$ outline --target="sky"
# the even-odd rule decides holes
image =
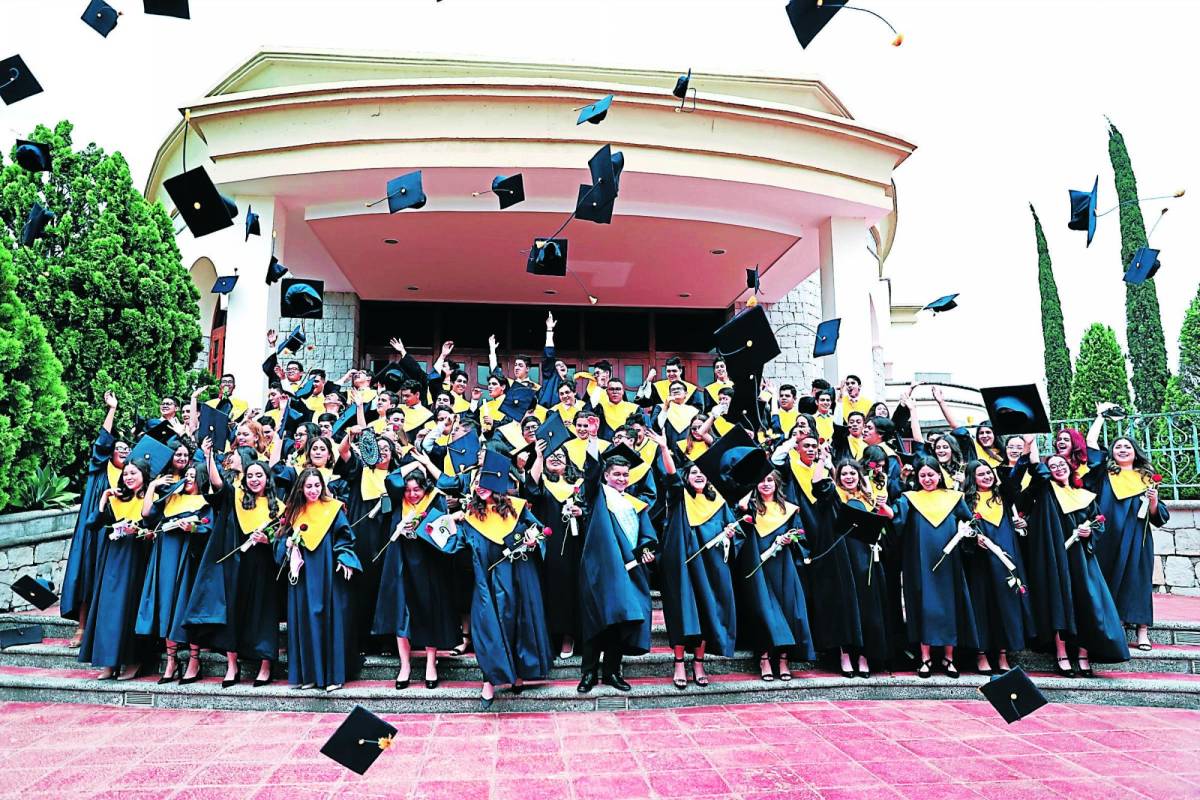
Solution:
[[[1124,291],[1117,213],[1102,219],[1090,249],[1082,233],[1067,230],[1069,188],[1088,189],[1099,174],[1101,210],[1116,204],[1107,150],[1107,116],[1123,130],[1143,196],[1190,190],[1172,206],[1150,243],[1163,251],[1157,287],[1172,366],[1182,316],[1197,293],[1200,246],[1192,235],[1200,209],[1200,156],[1195,127],[1196,30],[1200,30],[1200,0],[854,0],[885,15],[905,36],[903,47],[891,47],[892,33],[867,14],[841,11],[806,51],[798,46],[779,0],[192,0],[191,22],[143,15],[140,0],[109,0],[126,15],[106,40],[79,21],[87,0],[5,0],[0,57],[20,52],[47,91],[0,111],[0,145],[6,149],[38,122],[74,121],[76,144],[92,141],[125,155],[141,188],[157,147],[178,120],[178,111],[259,50],[277,47],[348,50],[404,55],[458,57],[820,78],[858,119],[916,143],[918,151],[896,171],[900,212],[897,239],[887,266],[895,303],[916,304],[959,291],[959,309],[922,322],[920,370],[951,372],[955,380],[975,386],[1039,380],[1042,370],[1034,235],[1029,203],[1037,208],[1048,238],[1073,357],[1089,323],[1112,325],[1124,343]],[[1167,202],[1144,204],[1148,226]]]

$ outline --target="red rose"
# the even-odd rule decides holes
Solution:
[[[751,523],[753,522],[753,518],[751,515],[747,514],[742,519],[743,522],[747,523]]]
[[[819,445],[823,445],[825,443],[825,439],[821,437],[819,437],[818,440]]]
[[[303,532],[308,530],[308,528],[307,524],[302,524],[299,526],[299,530]]]
[[[1021,585],[1018,589],[1019,593],[1022,595],[1027,594],[1027,590],[1025,586]]]
[[[432,523],[425,525],[425,529],[427,533],[431,534],[434,532],[434,528],[432,524]]]
[[[875,470],[878,466],[877,462],[871,461],[867,463],[867,464],[868,469]]]
[[[546,526],[542,529],[542,533],[544,537],[550,537],[552,533],[552,529],[548,526]]]
[[[1105,516],[1102,514],[1098,514],[1095,519],[1096,522],[1101,523],[1105,522],[1106,520]]]
[[[208,524],[210,523],[210,519],[206,517],[202,519],[201,520],[201,524]]]
[[[1160,473],[1156,473],[1151,476],[1152,482],[1156,484],[1163,482],[1163,477]]]
[[[983,519],[980,513],[976,512],[974,515],[974,519],[977,520]]]

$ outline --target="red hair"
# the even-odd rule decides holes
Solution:
[[[1070,438],[1071,444],[1071,448],[1069,453],[1066,458],[1071,467],[1073,472],[1081,466],[1088,464],[1088,450],[1086,440],[1084,436],[1078,429],[1072,428],[1064,428],[1060,432],[1066,432]],[[1055,451],[1057,455],[1057,447]]]

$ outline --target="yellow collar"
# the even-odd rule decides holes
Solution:
[[[385,480],[390,472],[385,468],[368,467],[364,465],[361,471],[360,484],[360,495],[362,500],[367,501],[375,500],[382,496],[385,490]]]
[[[734,386],[733,382],[729,381],[714,381],[714,382],[705,387],[705,389],[714,404],[719,401],[719,393],[722,388],[730,388]]]
[[[824,441],[828,441],[832,439],[834,428],[833,416],[818,416],[814,417],[816,424],[818,437]]]
[[[722,416],[717,416],[714,420],[713,428],[719,436],[723,436],[734,427],[733,423],[728,421]]]
[[[528,443],[524,439],[522,428],[522,423],[519,421],[512,421],[501,426],[498,431],[505,440],[515,451],[526,447]]]
[[[693,495],[689,488],[684,490],[685,507],[689,526],[696,527],[705,523],[721,510],[725,505],[719,494],[712,500],[707,499],[702,493]]]
[[[940,526],[964,495],[960,492],[947,489],[937,489],[932,491],[908,491],[903,494],[915,509],[934,527]]]
[[[976,456],[982,461],[993,467],[999,466],[1001,462],[990,453],[980,444],[976,440],[975,444]]]
[[[576,492],[577,488],[581,485],[582,481],[570,482],[563,480],[550,481],[543,478],[543,487],[560,503],[564,503]]]
[[[451,410],[455,413],[462,413],[470,409],[470,402],[463,396],[453,392],[451,392],[453,406]]]
[[[1086,508],[1095,500],[1095,494],[1085,489],[1060,486],[1056,481],[1050,480],[1062,513],[1069,514]]]
[[[434,500],[440,493],[435,489],[428,492],[417,504],[413,505],[406,500],[402,501],[402,517],[406,517],[415,516],[419,518],[424,516],[426,512]]]
[[[784,508],[782,512],[774,501],[766,504],[766,511],[755,515],[755,528],[760,537],[765,537],[786,524],[798,510],[797,506],[783,501]]]
[[[1004,510],[1003,502],[992,502],[993,493],[990,491],[979,490],[974,510],[973,511],[993,526],[999,526],[1003,518]]]
[[[293,529],[299,537],[303,547],[310,551],[315,550],[326,536],[342,507],[342,502],[333,499],[307,503],[292,522]]]
[[[842,503],[848,504],[852,501],[856,500],[864,505],[867,510],[873,510],[874,504],[874,494],[873,490],[868,489],[865,499],[861,494],[851,494],[839,486],[834,487]]]
[[[672,381],[668,379],[662,379],[654,383],[654,389],[660,401],[665,404],[670,402],[669,397],[669,388]],[[686,388],[686,395],[690,399],[695,392],[697,387],[686,381],[682,381]]]
[[[1123,469],[1118,472],[1108,474],[1109,483],[1115,497],[1120,501],[1143,493],[1150,486],[1142,474],[1133,469]]]
[[[709,445],[702,440],[697,441],[683,440],[680,446],[681,451],[686,458],[693,462],[705,453],[709,449]]]
[[[693,419],[699,412],[695,407],[687,404],[681,404],[669,402],[665,405],[667,420],[670,425],[676,432],[681,434],[687,432]]]
[[[780,426],[784,435],[790,435],[799,415],[798,409],[794,408],[790,410],[786,410],[779,408],[776,412],[780,422]]]
[[[403,426],[406,432],[414,430],[418,428],[430,419],[433,415],[429,409],[421,405],[410,407],[406,405],[401,406],[403,412],[404,418]]]
[[[623,401],[612,405],[604,393],[597,404],[608,428],[615,430],[626,423],[630,415],[638,410],[637,405],[631,402]]]
[[[792,473],[799,487],[810,502],[815,502],[812,486],[813,465],[805,465],[801,459],[799,453],[794,450],[789,452],[789,459]]]
[[[516,529],[526,502],[521,498],[510,497],[514,513],[512,517],[502,517],[490,507],[487,509],[486,516],[482,520],[470,513],[465,517],[468,524],[488,540],[499,545],[505,545],[505,539]]]
[[[648,439],[641,449],[637,450],[639,456],[643,462],[636,467],[631,468],[628,479],[628,485],[632,486],[644,478],[651,468],[657,455],[657,445]]]
[[[107,469],[107,475],[109,483],[109,488],[116,488],[121,477],[122,469],[117,467],[109,460],[106,465]]]
[[[859,437],[850,436],[847,440],[852,458],[857,459],[861,459],[864,452],[867,446],[864,440]]]
[[[270,521],[269,506],[267,498],[262,496],[256,498],[254,508],[250,509],[243,509],[244,491],[240,488],[235,488],[234,495],[234,506],[237,519],[243,536],[261,528]]]
[[[575,438],[566,442],[563,447],[573,464],[579,469],[584,469],[586,463],[586,459],[589,440]],[[597,452],[604,452],[610,445],[610,443],[602,439],[598,439],[599,446]]]
[[[127,501],[122,501],[114,496],[110,498],[110,506],[112,509],[114,517],[117,521],[139,522],[142,518],[143,499],[135,495],[133,498]]]
[[[568,425],[572,424],[581,407],[581,403],[577,401],[573,406],[566,406],[561,403],[556,404],[550,410],[558,413],[563,422]]]
[[[168,498],[165,505],[163,514],[165,518],[169,518],[185,514],[189,514],[199,510],[207,505],[207,501],[203,494],[185,494],[180,490]]]

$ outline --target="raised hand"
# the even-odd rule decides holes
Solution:
[[[546,327],[548,332],[552,332],[554,330],[557,323],[553,316],[552,312],[548,312],[546,323]]]
[[[266,339],[269,345],[273,347],[277,344],[278,332],[274,329],[268,329],[266,333]]]
[[[406,355],[406,349],[401,339],[397,337],[392,337],[389,341],[390,346],[402,356]]]
[[[498,341],[494,335],[489,335],[488,340],[488,344],[490,351],[494,353],[498,348]]]
[[[116,395],[111,390],[104,392],[104,401],[107,408],[112,409],[116,409],[118,406],[118,400]]]

